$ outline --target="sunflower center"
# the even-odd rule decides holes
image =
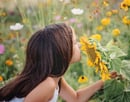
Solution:
[[[127,5],[125,4],[123,4],[123,7],[127,7]]]
[[[82,76],[81,79],[84,79],[84,76]]]

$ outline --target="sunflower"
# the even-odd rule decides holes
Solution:
[[[128,6],[125,2],[121,2],[120,8],[124,10],[124,11],[128,11]]]
[[[87,65],[91,67],[94,67],[94,64],[88,57],[87,61]]]
[[[101,77],[103,81],[104,79],[104,81],[110,79],[110,74],[108,73],[101,73]]]
[[[103,5],[105,6],[109,6],[109,2],[105,0],[104,2],[103,0]]]
[[[126,6],[130,6],[130,0],[126,0],[122,1],[126,4],[128,5]]]
[[[109,71],[105,63],[102,61],[100,52],[98,50],[97,52],[96,45],[95,43],[90,43],[88,39],[85,37],[81,37],[80,40],[83,50],[85,51],[88,58],[87,60],[87,64],[90,66],[95,67],[95,71],[98,73],[99,72],[102,79],[102,80],[106,80],[111,78],[110,77]]]

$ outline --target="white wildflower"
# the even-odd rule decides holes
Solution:
[[[23,25],[19,23],[14,24],[16,25],[11,25],[10,28],[10,30],[21,30],[23,27]]]
[[[84,10],[79,8],[75,8],[71,9],[71,12],[75,15],[79,15],[83,14]]]
[[[70,0],[59,0],[60,2],[69,3],[70,3]]]

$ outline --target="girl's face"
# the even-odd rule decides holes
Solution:
[[[72,63],[80,61],[81,57],[80,50],[80,46],[79,42],[76,41],[76,36],[73,28],[72,27],[73,35],[73,51],[72,58],[70,63]]]

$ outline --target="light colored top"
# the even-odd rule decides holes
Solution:
[[[56,89],[55,89],[53,97],[49,102],[57,102],[59,91],[59,87]],[[18,98],[16,97],[11,100],[7,102],[24,102],[24,98]],[[5,100],[4,102],[6,102]]]
[[[57,102],[59,91],[59,87],[56,89],[55,89],[53,97],[49,102]]]

